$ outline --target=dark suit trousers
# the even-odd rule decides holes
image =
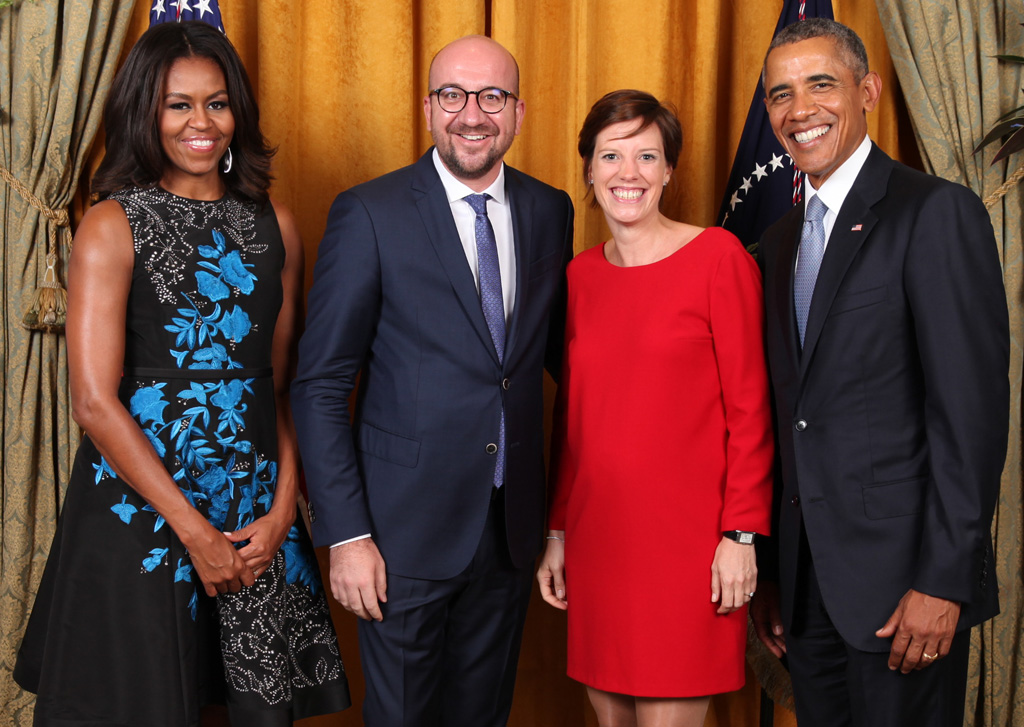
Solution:
[[[532,567],[515,569],[508,554],[503,489],[498,489],[493,498],[478,549],[468,567],[453,579],[438,581],[423,580],[387,574],[387,602],[382,605],[383,622],[359,621],[359,643],[367,690],[363,713],[366,727],[500,727],[506,725],[511,706],[522,632],[533,578]]]
[[[888,669],[889,652],[876,653],[860,651],[844,641],[831,622],[822,599],[806,539],[802,536],[799,577],[791,633],[786,636],[788,662],[793,682],[797,720],[800,727],[961,727],[963,723],[970,638],[969,630],[955,634],[949,654],[925,669],[904,674]]]

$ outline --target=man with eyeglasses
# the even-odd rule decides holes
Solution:
[[[368,727],[397,725],[504,726],[510,712],[520,641],[544,521],[543,370],[558,374],[562,349],[566,265],[572,256],[573,210],[569,196],[503,164],[502,160],[522,124],[526,104],[519,98],[518,65],[506,49],[488,38],[469,35],[444,47],[432,60],[423,111],[435,145],[417,163],[344,192],[334,201],[319,252],[293,392],[293,409],[306,471],[315,543],[330,546],[331,589],[340,603],[359,617],[360,652],[367,685],[363,714]],[[350,426],[347,402],[360,375],[355,422]]]

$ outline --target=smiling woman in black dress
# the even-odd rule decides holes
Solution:
[[[301,318],[302,248],[291,213],[268,199],[270,151],[262,135],[251,87],[236,53],[222,33],[202,22],[156,25],[138,41],[115,80],[105,111],[108,153],[92,184],[101,201],[89,210],[79,227],[70,264],[67,334],[74,417],[86,434],[75,461],[56,535],[15,671],[17,683],[38,694],[35,725],[199,725],[202,705],[225,701],[234,726],[289,725],[296,719],[346,708],[349,703],[347,684],[315,559],[296,507],[298,459],[287,395],[294,343]]]

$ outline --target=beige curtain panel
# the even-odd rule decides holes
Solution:
[[[970,187],[986,202],[1001,250],[1011,327],[1011,429],[1000,499],[993,528],[1000,595],[1001,615],[977,628],[972,636],[972,659],[965,726],[1018,727],[1024,724],[1024,687],[1020,674],[1024,649],[1024,597],[1021,590],[1024,555],[1021,540],[1022,517],[1021,418],[1022,344],[1024,340],[1024,312],[1022,308],[1022,211],[1024,188],[1019,182],[1024,166],[1024,153],[991,165],[999,145],[991,145],[976,155],[972,151],[1001,115],[1024,104],[1019,65],[998,61],[996,54],[1024,55],[1024,9],[1019,2],[933,0],[925,5],[908,1],[878,0],[878,8],[918,137],[922,160],[927,171]]]
[[[115,0],[48,2],[16,1],[0,11],[0,161],[4,172],[0,187],[0,253],[3,273],[0,303],[3,307],[0,379],[3,395],[3,415],[0,421],[0,494],[2,498],[0,550],[0,723],[30,725],[33,699],[13,685],[10,674],[53,533],[58,508],[79,434],[70,418],[66,353],[62,334],[24,329],[21,322],[45,276],[48,249],[57,256],[56,276],[61,283],[69,247],[55,228],[64,219],[100,121],[101,109],[127,30],[133,3]]]

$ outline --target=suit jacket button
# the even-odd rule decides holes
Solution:
[[[486,453],[492,455],[497,453],[498,449],[497,445],[494,443],[488,443],[485,448]]]
[[[800,505],[800,499],[798,495],[794,495],[791,500],[791,504],[796,507]]]
[[[312,523],[316,521],[315,509],[312,502],[307,502],[307,508],[310,522]]]
[[[510,385],[510,381],[508,378],[504,378],[501,384],[503,389],[507,391],[509,389]]]
[[[808,426],[806,421],[801,419],[795,423],[795,429],[799,432],[803,432]]]

